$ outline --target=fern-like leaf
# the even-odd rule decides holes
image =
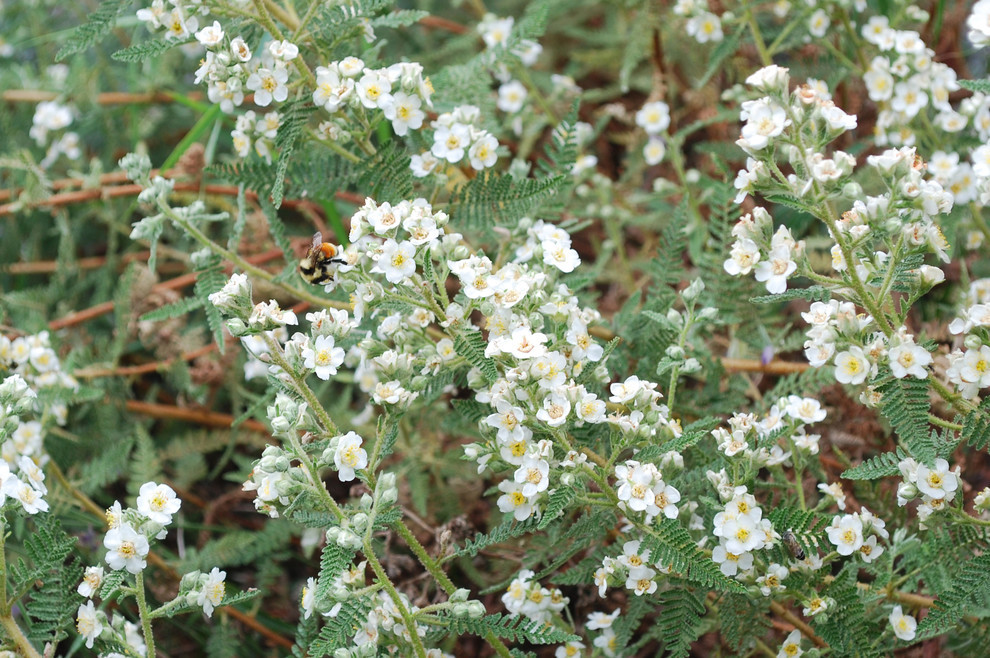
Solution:
[[[137,62],[153,58],[159,57],[172,48],[192,42],[189,40],[179,40],[159,39],[145,42],[141,42],[115,52],[111,55],[112,59],[124,62]]]
[[[975,410],[967,414],[963,422],[963,428],[960,434],[961,441],[965,441],[968,445],[982,451],[990,445],[990,396],[984,398],[979,407]]]
[[[974,557],[957,570],[951,582],[942,587],[938,598],[926,617],[922,620],[917,630],[920,636],[929,637],[941,634],[955,626],[977,598],[981,600],[990,595],[990,551]]]
[[[936,450],[929,431],[928,416],[930,405],[927,380],[909,377],[898,379],[891,375],[876,382],[875,387],[883,396],[880,405],[881,412],[890,422],[902,442],[915,457],[923,462],[930,463],[936,458]]]
[[[494,361],[485,355],[486,342],[479,332],[464,331],[455,335],[453,341],[455,351],[473,366],[478,368],[489,383],[494,382],[498,377],[498,370]]]
[[[91,13],[87,22],[75,28],[65,43],[56,55],[56,61],[60,61],[73,54],[83,51],[106,36],[112,29],[117,19],[131,4],[129,0],[104,0],[95,12]]]
[[[335,616],[326,617],[326,624],[317,637],[310,645],[306,655],[310,658],[315,658],[333,654],[336,649],[343,648],[348,648],[351,644],[350,640],[367,621],[369,612],[372,606],[366,598],[350,599],[346,605],[342,606]]]
[[[683,583],[678,588],[676,581],[673,588],[663,592],[661,596],[662,603],[654,625],[664,643],[664,656],[681,657],[689,656],[691,645],[699,636],[707,609],[705,605],[705,592],[690,587]]]
[[[281,121],[275,139],[275,147],[279,150],[274,179],[272,183],[271,197],[272,203],[277,210],[281,206],[283,198],[285,177],[293,150],[312,111],[306,107],[306,103],[302,99],[283,105]]]
[[[221,261],[216,257],[211,257],[206,267],[198,272],[196,282],[194,286],[194,292],[204,310],[215,341],[219,347],[219,351],[223,354],[225,347],[223,324],[223,318],[216,306],[208,300],[208,296],[213,293],[219,291],[226,283]]]
[[[898,464],[909,456],[905,450],[898,446],[894,451],[882,453],[873,457],[854,467],[847,469],[840,477],[853,480],[869,480],[892,476],[899,473]]]
[[[537,529],[537,521],[532,518],[522,522],[510,521],[498,526],[487,534],[481,534],[466,542],[464,546],[455,552],[455,556],[473,556],[488,547],[528,533]]]
[[[764,295],[751,298],[749,302],[763,304],[774,303],[786,301],[791,301],[799,299],[810,301],[827,301],[831,296],[831,292],[822,286],[815,285],[807,288],[801,288],[789,289],[782,293],[773,295]]]
[[[471,181],[456,188],[452,196],[449,213],[459,226],[475,229],[489,228],[496,224],[513,228],[522,217],[532,214],[566,182],[567,177],[562,175],[539,179],[519,180],[507,174],[500,174],[487,170]]]
[[[676,520],[665,518],[655,523],[650,533],[645,536],[642,542],[642,548],[650,551],[650,561],[660,561],[689,580],[703,586],[717,589],[721,591],[745,591],[744,586],[735,580],[725,576],[709,556],[699,549],[693,538]]]
[[[156,322],[174,318],[180,317],[199,307],[203,306],[203,300],[197,297],[183,298],[173,303],[165,305],[156,309],[143,314],[140,318],[140,322]]]
[[[577,636],[549,624],[519,616],[505,616],[498,613],[474,619],[463,617],[447,617],[444,624],[450,632],[458,634],[468,633],[483,637],[490,634],[513,642],[524,641],[535,644],[553,644],[579,640]]]

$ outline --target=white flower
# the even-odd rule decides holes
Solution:
[[[144,558],[148,554],[149,548],[148,540],[144,535],[140,534],[127,524],[121,523],[120,525],[109,530],[104,539],[104,545],[108,552],[105,559],[110,568],[116,570],[126,569],[130,574],[136,574],[142,571],[146,565]]]
[[[780,135],[785,127],[790,124],[790,120],[786,117],[786,111],[766,96],[765,98],[759,100],[747,101],[742,104],[741,118],[748,122],[743,126],[741,138],[738,142],[743,148],[751,150],[761,150],[769,144],[770,138]]]
[[[246,88],[255,92],[254,103],[260,107],[266,107],[273,101],[282,102],[286,100],[288,95],[288,88],[286,84],[288,77],[288,70],[283,66],[276,66],[276,69],[259,68],[257,72],[249,76],[245,84]]]
[[[693,37],[700,43],[704,43],[709,41],[716,42],[721,41],[724,37],[720,20],[717,15],[707,12],[703,12],[694,16],[687,21],[685,28],[688,35]]]
[[[520,82],[516,80],[512,80],[499,87],[498,94],[499,98],[496,104],[497,108],[507,113],[515,113],[521,110],[524,104],[528,94],[526,87]]]
[[[275,59],[285,62],[291,61],[297,57],[299,53],[298,46],[286,40],[275,40],[268,43],[268,51]]]
[[[813,37],[820,38],[824,37],[830,25],[830,21],[826,12],[822,9],[818,9],[809,17],[808,24],[808,28],[809,32]]]
[[[203,28],[195,34],[196,39],[203,45],[208,48],[218,45],[223,39],[224,33],[218,21],[214,21],[212,25]]]
[[[483,21],[478,24],[477,28],[488,48],[493,48],[500,45],[504,46],[508,39],[514,24],[514,18],[510,16],[504,19],[500,19],[490,14],[485,16]]]
[[[917,487],[921,492],[935,499],[952,498],[959,485],[959,479],[955,472],[950,470],[946,459],[936,459],[933,469],[924,464],[919,464],[915,475]]]
[[[366,69],[363,76],[355,85],[355,90],[360,101],[364,107],[370,109],[384,107],[390,102],[391,83],[387,76],[381,74],[377,71]]]
[[[352,431],[340,437],[334,456],[334,462],[338,472],[338,476],[341,482],[353,481],[356,477],[355,470],[367,468],[368,462],[368,455],[362,447],[363,439],[356,433]]]
[[[514,473],[514,481],[522,486],[521,493],[528,498],[532,497],[548,488],[549,482],[548,476],[549,472],[549,463],[545,460],[528,454]]]
[[[906,641],[910,641],[915,639],[917,622],[913,616],[904,614],[900,605],[895,605],[890,615],[889,620],[896,636],[900,639]]]
[[[517,521],[523,521],[529,518],[532,514],[534,510],[533,504],[529,497],[522,493],[523,485],[511,480],[504,480],[498,484],[498,489],[504,493],[497,501],[498,508],[504,513],[513,513],[514,517]]]
[[[42,496],[42,494],[30,484],[19,479],[18,477],[11,475],[3,482],[2,489],[4,494],[19,501],[24,511],[29,514],[36,514],[40,512],[49,510],[49,506]]]
[[[221,604],[224,597],[225,591],[225,583],[226,571],[220,571],[217,567],[213,567],[212,571],[203,577],[203,581],[196,600],[196,604],[202,606],[204,612],[208,617],[212,617],[212,613],[215,607]]]
[[[383,102],[383,112],[386,118],[391,122],[393,130],[397,135],[402,136],[406,135],[409,129],[420,129],[426,115],[421,109],[422,101],[418,96],[409,94],[403,91],[398,91]]]
[[[786,638],[777,654],[777,658],[797,658],[803,654],[803,650],[800,648],[801,636],[800,630],[794,629]]]
[[[670,112],[669,107],[664,101],[655,101],[646,104],[637,112],[635,117],[636,123],[646,131],[648,135],[655,135],[661,133],[669,127],[670,123]]]
[[[753,562],[753,554],[746,552],[734,553],[728,550],[724,539],[719,546],[715,547],[712,552],[712,560],[719,565],[723,574],[729,577],[735,576],[740,570],[744,572],[749,570],[752,566]]]
[[[486,133],[474,142],[471,146],[468,152],[470,163],[473,169],[480,170],[494,166],[497,161],[497,155],[498,141],[493,135]]]
[[[888,355],[892,372],[896,378],[903,378],[911,375],[919,379],[925,379],[928,375],[925,366],[931,364],[933,359],[930,353],[922,347],[911,342],[904,342],[889,350]]]
[[[77,588],[77,592],[86,598],[90,598],[100,590],[104,574],[103,568],[98,566],[91,566],[86,568],[83,579]]]
[[[856,385],[862,384],[870,373],[871,365],[866,355],[860,347],[852,346],[847,350],[840,352],[835,356],[835,378],[840,383]]]
[[[439,165],[439,160],[429,151],[418,154],[411,155],[411,161],[410,166],[414,177],[421,178],[425,177],[437,170]]]
[[[304,619],[308,619],[315,609],[315,599],[316,579],[311,577],[307,579],[306,585],[302,588],[301,605],[304,615]]]
[[[138,511],[153,522],[163,525],[171,524],[173,514],[177,513],[181,505],[181,500],[177,498],[175,491],[166,484],[157,484],[153,482],[146,482],[141,486],[137,500],[137,507]]]
[[[561,271],[567,273],[572,272],[580,263],[580,257],[577,251],[570,247],[569,241],[563,242],[551,239],[542,241],[543,260],[545,264],[554,266]]]
[[[833,519],[832,523],[826,530],[829,539],[836,547],[837,552],[841,555],[847,556],[858,550],[863,545],[863,525],[861,520],[858,516],[849,514],[842,516],[837,515]]]
[[[760,261],[760,252],[758,246],[751,240],[746,237],[735,242],[730,252],[730,258],[723,263],[723,267],[727,273],[733,276],[746,275],[750,273],[755,265]]]
[[[467,146],[470,140],[469,127],[459,124],[451,126],[442,126],[434,132],[434,142],[430,151],[436,158],[446,160],[451,163],[456,163],[463,159]]]
[[[650,137],[643,149],[643,161],[647,164],[651,166],[659,164],[663,161],[663,156],[667,155],[667,145],[658,137]]]
[[[393,239],[389,238],[384,244],[377,263],[377,269],[384,273],[387,280],[394,284],[404,283],[416,272],[416,264],[415,260],[416,246],[410,242],[406,241],[398,243]]]
[[[784,410],[790,417],[808,424],[816,423],[825,419],[826,415],[826,411],[821,407],[821,403],[817,400],[813,398],[803,398],[793,395],[787,398],[787,404]]]
[[[87,601],[86,604],[80,606],[77,613],[76,624],[77,631],[86,641],[87,648],[92,648],[94,644],[94,640],[102,633],[103,628],[103,624],[106,620],[104,612],[96,610],[92,601]]]
[[[315,372],[319,378],[326,381],[332,376],[336,374],[339,367],[344,362],[345,354],[343,349],[335,346],[335,337],[321,335],[316,338],[311,347],[306,347],[302,352],[305,367]]]
[[[544,422],[551,427],[558,427],[562,425],[567,421],[571,407],[571,403],[567,398],[557,394],[552,394],[544,399],[543,407],[536,413],[536,418]]]
[[[353,92],[354,88],[354,83],[353,79],[341,76],[337,68],[320,67],[316,68],[316,88],[312,97],[315,105],[324,107],[328,113],[337,112],[346,102]]]
[[[755,277],[757,281],[765,282],[767,291],[773,294],[781,294],[787,290],[787,278],[797,270],[797,264],[791,259],[791,250],[785,246],[773,249],[768,256],[766,261],[759,262],[755,268]]]

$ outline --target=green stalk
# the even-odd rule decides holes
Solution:
[[[152,656],[156,656],[154,638],[151,625],[151,615],[147,604],[143,579],[143,571],[136,574],[136,594],[135,596],[138,606],[142,629],[147,649],[147,655]]]
[[[364,543],[364,553],[375,574],[377,579],[394,603],[404,622],[417,658],[427,658],[426,651],[416,630],[416,624],[411,614],[403,602],[398,592],[388,577],[376,556],[370,542],[367,538]]]

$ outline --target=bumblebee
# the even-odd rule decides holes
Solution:
[[[313,235],[312,243],[304,258],[300,260],[298,268],[302,278],[309,283],[316,285],[328,284],[334,280],[337,265],[343,264],[347,261],[337,255],[342,252],[340,248],[328,242],[323,242],[322,233],[318,232]]]

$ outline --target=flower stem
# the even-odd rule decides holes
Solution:
[[[427,658],[426,651],[416,630],[416,623],[408,609],[386,573],[374,552],[368,537],[364,543],[364,553],[375,574],[378,581],[385,590],[395,605],[403,620],[417,658]]]
[[[143,572],[139,572],[136,576],[136,593],[135,597],[137,602],[144,637],[148,656],[156,656],[154,638],[151,625],[151,615],[147,604],[143,579]]]

